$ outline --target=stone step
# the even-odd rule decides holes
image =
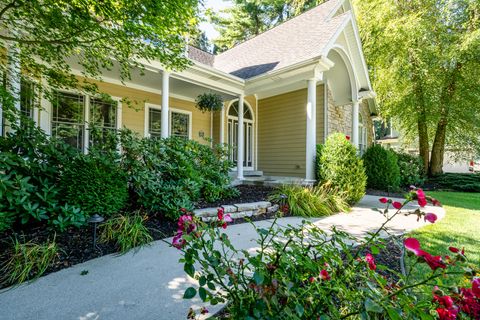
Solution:
[[[245,203],[229,205],[224,205],[220,207],[224,209],[224,213],[230,215],[234,219],[249,217],[258,215],[266,213],[272,213],[278,211],[279,207],[275,204],[273,204],[267,201],[259,201],[261,202]],[[217,219],[218,207],[216,208],[211,208],[195,209],[193,212],[195,216],[200,217],[204,221],[212,221]]]
[[[244,171],[244,177],[262,177],[263,175],[263,171],[246,170],[248,171]],[[232,177],[236,177],[237,172],[236,171],[232,171],[228,174]]]

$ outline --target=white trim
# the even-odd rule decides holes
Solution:
[[[86,155],[89,151],[90,132],[89,127],[90,129],[90,111],[91,113],[90,106],[90,98],[92,98],[88,95],[83,95],[84,97],[84,126],[83,139],[84,137],[83,146],[83,151]]]
[[[225,142],[225,117],[226,107],[224,102],[223,104],[220,115],[220,135],[219,139],[221,144],[224,144]]]
[[[170,75],[169,73],[164,71],[162,75],[162,108],[168,112],[162,112],[161,115],[161,137],[164,138],[168,138],[170,135],[171,129],[170,131],[169,106],[169,81]]]
[[[345,65],[348,73],[351,86],[352,94],[352,101],[358,100],[360,98],[358,97],[359,91],[359,83],[357,75],[354,67],[346,49],[343,46],[336,44],[331,47],[331,50],[335,51],[338,55],[339,54]]]
[[[144,106],[145,111],[144,118],[144,137],[150,137],[149,126],[149,115],[150,109],[153,109],[162,111],[162,106],[157,104],[145,103],[145,108]],[[175,108],[169,108],[169,123],[171,124],[171,116],[172,112],[177,113],[185,114],[189,115],[189,130],[188,128],[189,134],[189,139],[192,139],[193,121],[193,114],[191,111]],[[171,135],[171,125],[169,127],[169,135]]]
[[[316,102],[317,88],[317,79],[311,79],[307,81],[307,94],[306,115],[306,162],[305,166],[306,172],[306,181],[311,182],[315,181],[315,167],[316,145],[316,112],[317,106]]]
[[[245,155],[244,152],[244,132],[245,128],[244,123],[244,107],[245,105],[244,96],[243,94],[239,96],[238,103],[238,119],[237,142],[237,180],[244,180],[244,173],[243,175],[244,169],[243,164]]]
[[[254,164],[255,170],[258,171],[258,98],[256,94],[254,95],[256,103],[255,121],[254,138],[255,136],[255,146],[254,151],[255,149],[254,158]]]
[[[327,139],[329,132],[329,106],[329,98],[328,89],[329,91],[328,84],[328,78],[325,78],[324,85],[324,136],[323,143],[325,143]]]

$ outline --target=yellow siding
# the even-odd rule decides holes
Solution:
[[[324,129],[324,123],[325,125],[324,116],[325,113],[324,104],[325,99],[324,94],[324,87],[323,85],[319,85],[318,87],[317,85],[317,94],[316,98],[317,104],[317,111],[316,113],[317,117],[316,122],[317,126],[316,133],[316,143],[319,144],[323,144],[324,142],[324,138],[325,134]]]
[[[306,105],[307,93],[306,89],[300,90],[264,99],[258,101],[258,158],[259,170],[263,171],[265,175],[278,176],[286,176],[305,177],[306,123]]]
[[[100,83],[96,82],[100,91],[115,97],[124,98],[128,100],[130,105],[123,103],[122,122],[122,126],[130,129],[138,133],[143,137],[145,130],[145,103],[161,105],[162,95],[123,86],[104,82]],[[209,144],[204,138],[200,137],[200,132],[203,132],[205,138],[211,137],[211,113],[207,112],[203,113],[195,107],[195,103],[193,102],[174,98],[170,98],[170,108],[178,109],[192,112],[192,139],[202,143]]]

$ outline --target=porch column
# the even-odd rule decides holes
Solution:
[[[307,113],[306,126],[306,180],[311,182],[315,181],[315,167],[316,145],[316,89],[317,79],[311,79],[307,81],[308,87],[308,93],[306,109]]]
[[[21,98],[20,100],[21,82],[21,74],[20,53],[18,45],[15,43],[11,43],[8,48],[7,57],[8,61],[7,74],[7,90],[13,99],[13,106],[17,113],[17,124],[21,123],[20,122]],[[3,108],[2,111],[2,116],[0,119],[3,124]]]
[[[359,146],[359,101],[353,101],[353,106],[352,125],[352,142],[353,144],[357,149]]]
[[[223,144],[225,143],[225,131],[224,133],[225,125],[225,103],[222,107],[220,115],[220,143]]]
[[[244,178],[243,172],[244,152],[244,96],[242,93],[239,97],[238,108],[238,117],[237,148],[237,180],[243,180]]]
[[[162,98],[161,121],[161,138],[168,138],[169,134],[169,78],[170,74],[168,72],[164,71],[162,75]]]

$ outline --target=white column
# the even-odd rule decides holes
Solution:
[[[11,43],[8,48],[8,58],[7,81],[7,89],[12,97],[14,102],[13,106],[17,111],[19,116],[20,114],[21,104],[20,100],[21,80],[21,68],[19,46],[15,43]],[[20,118],[18,116],[17,120],[19,125]]]
[[[308,93],[306,109],[307,113],[306,126],[306,181],[315,181],[315,167],[316,145],[316,80],[311,78],[308,82]]]
[[[359,101],[353,101],[353,106],[352,125],[352,142],[354,146],[358,148],[359,144]]]
[[[223,144],[225,143],[225,103],[222,107],[220,115],[220,143]]]
[[[239,96],[238,109],[238,120],[237,143],[237,180],[244,180],[243,172],[244,150],[244,96],[243,94]]]
[[[168,72],[164,71],[162,77],[162,98],[161,121],[161,137],[166,139],[169,135],[169,76],[170,76]]]

